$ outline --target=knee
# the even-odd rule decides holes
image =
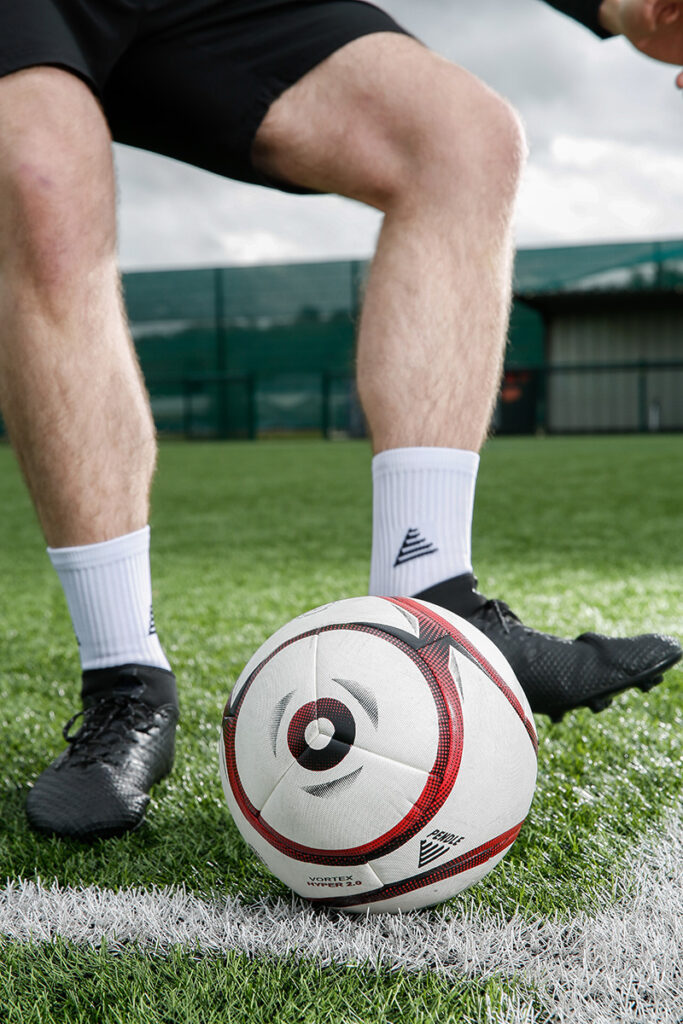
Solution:
[[[321,192],[335,192],[387,211],[401,205],[428,202],[456,212],[483,192],[494,210],[511,208],[527,149],[520,121],[513,108],[472,74],[436,55],[415,41],[391,34],[367,36],[347,45],[276,100],[257,133],[252,155],[257,165],[271,176]]]
[[[383,143],[388,149],[388,157],[382,164],[387,174],[380,175],[376,195],[382,208],[430,203],[446,214],[451,210],[457,217],[466,209],[495,217],[511,212],[519,185],[527,153],[525,133],[519,115],[506,101],[474,77],[456,67],[442,67],[429,88],[423,89],[388,140]]]
[[[511,105],[501,97],[480,83],[476,83],[474,94],[462,118],[459,106],[454,104],[443,116],[441,131],[445,140],[443,148],[443,172],[456,188],[461,181],[472,192],[483,191],[489,201],[497,197],[504,205],[515,199],[527,155],[526,138],[520,117]]]
[[[103,117],[100,124],[91,117],[79,116],[65,124],[62,116],[40,116],[31,102],[8,113],[0,95],[0,270],[48,295],[60,293],[82,275],[115,256],[114,188],[109,137]],[[89,99],[98,112],[94,99]]]
[[[79,152],[65,152],[58,139],[56,144],[51,132],[38,129],[27,133],[25,138],[0,164],[0,267],[46,293],[62,289],[85,271],[91,271],[115,252],[115,218],[109,212],[103,189],[103,168],[94,167],[91,156],[81,160]]]

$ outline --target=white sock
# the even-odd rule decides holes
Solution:
[[[471,536],[474,496],[479,459],[476,452],[446,448],[417,447],[394,449],[382,452],[373,459],[373,537],[369,594],[388,596],[411,596],[448,578],[472,571],[471,552]]]
[[[140,530],[105,542],[75,547],[48,549],[48,553],[62,584],[79,646],[82,670],[88,670],[133,663],[170,669],[156,633],[153,614],[149,555],[151,530],[147,526]]]

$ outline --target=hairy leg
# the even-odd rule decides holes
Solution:
[[[389,33],[361,38],[340,50],[289,90],[271,108],[255,140],[254,159],[272,175],[322,191],[336,192],[380,208],[386,215],[366,291],[358,342],[358,386],[377,452],[396,447],[433,446],[478,450],[485,439],[500,379],[509,312],[512,253],[511,224],[516,190],[524,155],[524,139],[516,115],[498,96],[467,72],[430,53],[416,41]]]
[[[322,191],[335,191],[378,207],[386,214],[365,301],[358,351],[359,385],[377,453],[373,466],[395,477],[395,489],[375,485],[372,593],[417,594],[470,619],[495,642],[513,667],[534,711],[558,717],[581,704],[601,711],[618,691],[633,685],[649,690],[681,656],[680,644],[669,637],[647,636],[623,640],[585,634],[572,643],[528,629],[503,605],[479,595],[472,572],[462,567],[436,574],[430,583],[402,573],[413,565],[439,565],[437,553],[400,564],[395,553],[407,542],[424,548],[435,539],[439,548],[459,517],[465,535],[471,487],[457,481],[485,437],[498,384],[505,339],[510,289],[511,249],[510,227],[525,145],[516,117],[506,104],[471,75],[435,57],[410,39],[382,34],[357,40],[327,60],[273,105],[257,139],[255,154],[270,173]],[[417,540],[407,526],[426,531]],[[444,464],[428,472],[432,459]]]
[[[152,419],[122,309],[115,243],[115,190],[108,129],[95,99],[80,79],[54,68],[35,68],[0,79],[0,405],[61,580],[80,646],[84,718],[67,751],[43,771],[29,792],[26,807],[29,822],[36,831],[83,839],[119,834],[141,824],[152,785],[171,770],[178,713],[176,684],[151,622],[151,586],[148,551],[148,493],[155,460],[155,443]]]
[[[155,437],[149,406],[123,312],[116,258],[115,189],[109,132],[97,102],[86,85],[69,72],[39,66],[0,79],[0,407],[49,546],[61,547],[96,543],[140,529],[147,523],[149,489],[155,461]]]

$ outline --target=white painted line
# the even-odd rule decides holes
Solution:
[[[475,911],[463,917],[418,913],[402,916],[330,918],[297,901],[274,900],[248,906],[233,898],[202,899],[179,888],[111,891],[92,886],[76,889],[17,880],[0,891],[0,933],[14,940],[48,942],[58,937],[75,943],[97,946],[106,938],[110,951],[122,948],[132,941],[160,953],[174,945],[218,953],[234,949],[256,957],[293,955],[328,964],[364,963],[482,978],[496,974],[515,975],[536,991],[556,1021],[577,1024],[680,1024],[683,1020],[683,824],[674,820],[662,831],[652,835],[630,856],[628,869],[610,905],[593,914],[582,913],[573,919],[505,920]],[[532,1024],[536,1020],[527,989],[503,1017],[495,1016],[496,1024]]]

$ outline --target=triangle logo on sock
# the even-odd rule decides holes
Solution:
[[[435,553],[439,550],[437,547],[429,541],[423,537],[419,529],[415,528],[409,528],[404,538],[393,567],[395,568],[409,561]]]

